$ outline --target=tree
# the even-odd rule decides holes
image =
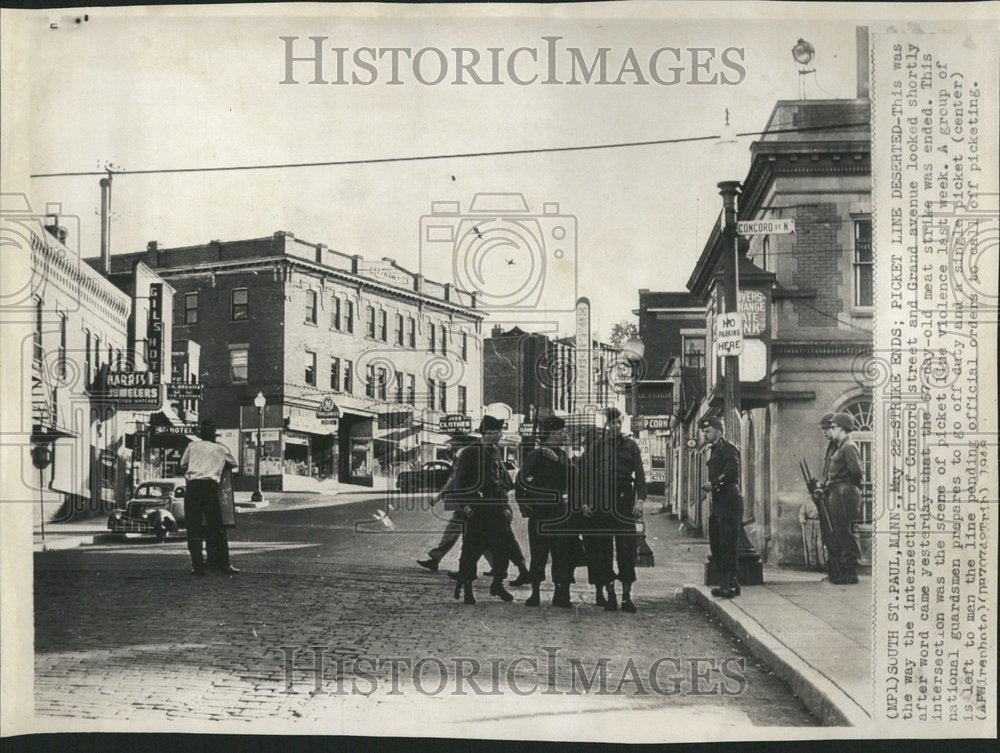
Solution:
[[[610,343],[616,347],[621,348],[628,339],[638,337],[638,327],[636,323],[631,321],[623,320],[613,324],[610,334]]]

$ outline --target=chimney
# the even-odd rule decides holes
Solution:
[[[492,329],[491,336],[495,338],[502,336],[503,330],[502,326],[498,324],[495,324]]]
[[[858,26],[856,29],[857,51],[856,69],[857,71],[857,98],[867,99],[870,95],[869,88],[870,62],[869,37],[869,28],[866,26]]]
[[[61,243],[65,244],[67,236],[67,229],[59,225],[59,216],[51,213],[46,219],[51,221],[45,224],[44,229]]]
[[[100,242],[101,256],[101,271],[106,276],[110,275],[110,216],[111,185],[112,179],[110,174],[100,180],[101,196],[101,238]]]

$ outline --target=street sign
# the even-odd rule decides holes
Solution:
[[[460,414],[448,414],[441,417],[439,421],[439,430],[443,433],[470,433],[472,429],[472,422],[470,417]]]
[[[754,235],[791,234],[795,232],[795,222],[793,218],[775,219],[769,219],[742,221],[737,222],[737,233],[745,236]]]
[[[669,430],[671,425],[671,416],[643,416],[639,426],[647,430],[656,431]]]
[[[167,400],[201,400],[203,397],[203,384],[199,383],[167,383]]]
[[[324,397],[321,403],[316,409],[315,414],[317,419],[334,419],[340,417],[340,411],[338,407],[335,403],[333,397],[328,395]]]
[[[742,354],[743,330],[742,315],[734,311],[721,314],[717,314],[714,321],[714,339],[713,343],[715,351],[717,357],[738,356]]]

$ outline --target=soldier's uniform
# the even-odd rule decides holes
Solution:
[[[591,583],[598,586],[611,584],[616,578],[614,564],[618,564],[617,579],[627,585],[636,581],[637,534],[636,530],[635,501],[646,497],[646,484],[640,450],[636,441],[619,433],[605,436],[595,442],[588,451],[583,463],[588,467],[587,480],[591,482],[590,503],[594,511],[589,522],[592,533],[585,537]]]
[[[500,460],[497,448],[480,442],[465,448],[459,456],[454,472],[454,484],[449,496],[450,503],[469,508],[471,513],[466,520],[459,566],[459,581],[469,583],[476,578],[476,569],[479,558],[489,549],[493,557],[493,581],[495,585],[502,583],[506,576],[508,564],[513,554],[512,537],[506,514],[509,510],[507,493],[512,487],[509,475]]]
[[[835,582],[857,582],[857,568],[860,557],[860,548],[852,531],[853,523],[861,518],[860,485],[865,475],[858,449],[848,434],[840,439],[827,464],[824,487],[826,492],[826,503],[830,519],[832,538],[836,552],[831,552],[831,559],[836,559],[837,574]],[[853,429],[853,418],[847,414],[837,414],[832,421],[849,432]]]
[[[838,552],[838,544],[834,535],[827,497],[826,490],[815,490],[814,496],[820,527],[822,541],[827,551],[827,573],[831,580],[837,580],[840,576],[840,564]],[[822,479],[827,480],[831,459],[838,446],[836,441],[830,440],[827,445],[825,453]],[[828,413],[823,416],[820,423],[821,428],[826,429],[832,426],[833,413]]]
[[[712,504],[709,520],[709,540],[712,559],[717,565],[720,575],[720,587],[739,592],[738,573],[738,551],[743,512],[743,500],[740,487],[741,469],[740,449],[721,435],[713,445],[707,464],[708,481],[711,485]],[[699,422],[699,429],[714,426],[721,430],[721,422],[712,417]]]
[[[570,537],[559,532],[568,522],[568,508],[564,496],[568,487],[570,467],[565,453],[561,449],[551,448],[557,458],[549,458],[542,448],[529,452],[518,475],[516,486],[517,502],[528,519],[529,550],[531,562],[529,572],[530,582],[534,584],[544,582],[546,565],[551,554],[553,583],[570,584],[573,578],[570,560]]]

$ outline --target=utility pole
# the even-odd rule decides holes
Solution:
[[[738,256],[736,222],[736,199],[740,190],[740,181],[722,181],[718,185],[723,201],[723,278],[724,296],[722,313],[738,313]],[[739,426],[740,408],[740,379],[738,355],[727,355],[724,360],[725,366],[723,402],[725,423],[729,432],[733,432]]]

